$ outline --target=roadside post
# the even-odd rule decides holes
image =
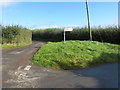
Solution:
[[[73,31],[73,28],[64,28],[64,44],[65,42],[65,31]]]

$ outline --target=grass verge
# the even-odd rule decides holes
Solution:
[[[31,44],[33,43],[25,43],[23,44],[18,45],[6,44],[0,44],[0,48],[14,48],[23,47]]]
[[[115,44],[103,43],[95,41],[75,41],[69,40],[71,41],[66,41],[66,43],[60,42],[50,42],[41,48],[33,57],[33,62],[38,65],[41,66],[52,68],[61,69],[75,69],[84,68],[90,66],[94,66],[94,65],[110,63],[116,62],[120,61],[117,59],[120,58],[120,54],[118,53],[119,45]]]

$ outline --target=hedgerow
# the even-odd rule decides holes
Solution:
[[[119,40],[120,28],[117,28],[117,26],[112,27],[110,26],[105,28],[98,27],[100,28],[93,28],[91,29],[92,31],[93,42],[94,41],[106,42],[111,43],[118,44],[120,43]],[[39,30],[33,30],[32,32],[33,40],[42,40],[46,41],[44,40],[49,41],[63,41],[63,29],[47,29],[43,30],[37,29]],[[89,40],[89,32],[87,28],[74,28],[73,31],[67,32],[66,33],[66,40]]]
[[[7,27],[2,28],[2,44],[18,44],[16,45],[27,43],[31,43],[32,41],[32,33],[29,29],[18,26],[5,26]]]

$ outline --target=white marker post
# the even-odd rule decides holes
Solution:
[[[65,42],[65,31],[73,31],[73,28],[64,28],[64,44]]]

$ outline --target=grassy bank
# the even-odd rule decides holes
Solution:
[[[63,42],[50,42],[44,46],[35,54],[33,58],[33,62],[38,65],[41,66],[52,68],[61,69],[77,69],[100,64],[112,63],[113,62],[118,62],[118,58],[120,58],[120,54],[118,52],[118,46],[120,45],[111,44],[107,43],[103,43],[95,41],[74,41],[70,40],[72,41],[66,41],[65,45]]]

